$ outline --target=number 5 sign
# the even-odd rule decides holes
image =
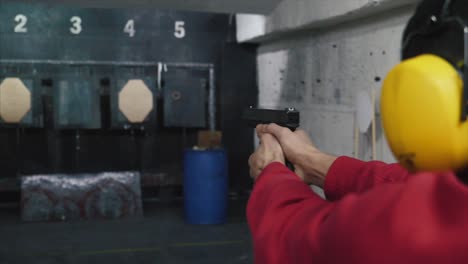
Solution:
[[[175,37],[180,39],[185,37],[186,33],[185,28],[185,22],[183,21],[176,21],[175,24],[175,30],[174,35]]]

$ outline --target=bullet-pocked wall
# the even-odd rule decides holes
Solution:
[[[238,36],[239,41],[261,41],[257,59],[259,90],[259,107],[272,108],[297,107],[301,112],[301,126],[309,133],[317,147],[326,152],[336,155],[356,156],[364,160],[376,159],[391,162],[395,161],[386,141],[380,121],[380,91],[385,77],[391,68],[399,62],[402,32],[414,9],[416,1],[358,1],[302,1],[284,0],[270,16],[253,18],[248,16],[238,22],[242,27],[242,22],[255,20],[257,27],[248,27],[244,24],[243,30],[239,29]],[[373,144],[372,109],[375,109],[375,140]],[[372,103],[373,92],[375,96],[375,107]],[[252,33],[252,28],[258,31]]]

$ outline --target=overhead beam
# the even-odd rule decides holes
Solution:
[[[238,35],[247,37],[253,28],[263,28],[263,34],[255,34],[250,38],[240,38],[239,41],[244,42],[262,42],[282,36],[289,33],[293,33],[305,30],[325,30],[329,27],[371,16],[391,10],[408,6],[414,6],[419,0],[329,0],[325,1],[321,0],[283,0],[274,10],[271,14],[266,17],[263,21],[259,20],[252,21],[250,25],[246,23],[238,26]],[[238,16],[238,19],[245,20],[243,16]]]
[[[9,2],[44,3],[56,5],[67,5],[88,8],[134,8],[143,7],[147,8],[170,9],[205,12],[228,13],[243,13],[266,14],[271,13],[275,6],[278,4],[279,0],[235,0],[237,1],[229,0],[155,0],[18,0],[14,1],[10,0],[0,0],[0,3]]]

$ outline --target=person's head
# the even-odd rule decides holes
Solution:
[[[463,34],[463,29],[461,23],[468,25],[468,6],[466,1],[462,0],[422,0],[419,4],[415,12],[407,24],[403,34],[402,43],[402,60],[406,60],[424,54],[434,54],[443,58],[455,66],[460,67],[464,59]]]
[[[422,0],[407,25],[403,35],[401,51],[402,62],[391,71],[385,80],[382,92],[381,105],[382,119],[385,133],[393,153],[400,163],[411,171],[433,171],[460,170],[468,166],[468,123],[466,118],[468,113],[468,102],[463,97],[468,95],[468,90],[464,86],[464,78],[468,80],[468,68],[463,67],[468,60],[465,49],[468,44],[468,6],[465,0]]]

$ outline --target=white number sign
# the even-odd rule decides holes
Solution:
[[[70,20],[71,24],[72,22],[72,28],[71,26],[70,31],[71,33],[76,35],[81,33],[82,31],[82,20],[81,18],[77,16],[73,16]]]
[[[16,26],[14,30],[14,32],[19,33],[27,33],[28,31],[26,25],[28,20],[26,16],[22,14],[18,14],[15,18],[14,20],[18,23]]]
[[[175,30],[174,35],[175,37],[180,39],[185,37],[186,33],[185,28],[185,22],[183,21],[176,21],[175,24]]]
[[[129,20],[126,24],[124,28],[124,33],[127,33],[130,37],[134,37],[136,32],[135,27],[135,25],[134,20]]]

